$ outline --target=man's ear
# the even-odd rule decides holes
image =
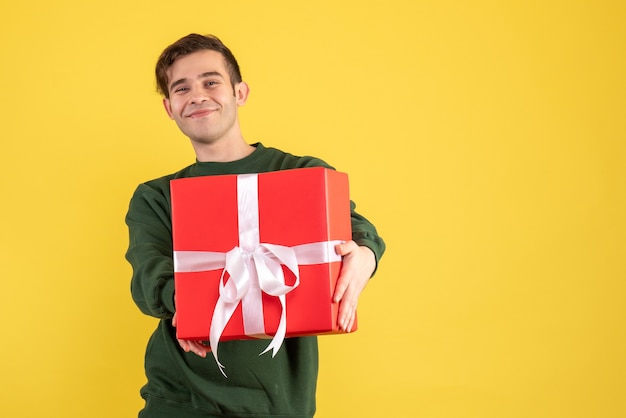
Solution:
[[[170,119],[174,119],[173,116],[169,99],[168,98],[164,98],[163,100],[163,104],[166,111]]]
[[[243,81],[239,83],[234,87],[236,100],[238,106],[242,106],[246,103],[250,90],[249,86],[244,82]]]

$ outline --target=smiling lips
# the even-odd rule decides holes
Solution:
[[[187,115],[187,117],[192,118],[200,118],[209,115],[215,111],[214,109],[204,108],[203,109],[199,109],[192,112]]]

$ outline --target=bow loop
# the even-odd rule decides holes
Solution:
[[[299,269],[296,254],[292,248],[280,245],[263,243],[259,245],[258,249],[253,255],[258,275],[260,288],[265,293],[274,296],[279,296],[287,294],[298,286],[300,281]],[[283,264],[294,275],[295,281],[293,285],[287,285],[284,275],[283,268]]]
[[[220,278],[219,289],[220,298],[225,302],[230,303],[236,303],[243,299],[250,286],[250,274],[246,255],[238,246],[226,253],[225,267]],[[224,278],[227,272],[231,277],[224,283]]]

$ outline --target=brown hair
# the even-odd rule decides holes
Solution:
[[[158,60],[156,66],[156,71],[157,91],[167,98],[169,98],[167,70],[173,65],[175,61],[181,57],[203,50],[210,50],[218,52],[224,57],[226,67],[228,71],[232,86],[242,81],[240,69],[236,59],[228,47],[222,43],[220,39],[212,35],[189,34],[169,46],[163,51]]]

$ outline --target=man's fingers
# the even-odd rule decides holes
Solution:
[[[340,307],[339,314],[338,323],[341,330],[345,332],[351,332],[356,318],[356,303],[343,300]]]
[[[347,288],[348,282],[347,280],[339,280],[336,285],[335,291],[333,297],[333,303],[337,303],[341,301]]]
[[[346,261],[344,257],[344,263],[341,270],[339,278],[337,282],[333,296],[333,302],[336,303],[342,300],[350,282],[349,272],[349,268],[346,268]],[[337,254],[343,257],[347,256],[359,246],[353,241],[349,241],[344,243],[336,245],[335,250]]]
[[[206,353],[210,352],[211,350],[209,346],[205,346],[201,341],[195,341],[178,339],[178,342],[183,351],[188,352],[192,352],[197,355],[203,358],[206,357]]]
[[[187,340],[183,340],[179,339],[177,340],[182,349],[186,352],[189,352],[190,350],[190,346],[188,341]]]
[[[202,343],[195,341],[190,342],[190,343],[192,347],[191,350],[192,351],[197,355],[203,358],[206,357],[206,353],[211,350],[210,349],[202,344]]]

